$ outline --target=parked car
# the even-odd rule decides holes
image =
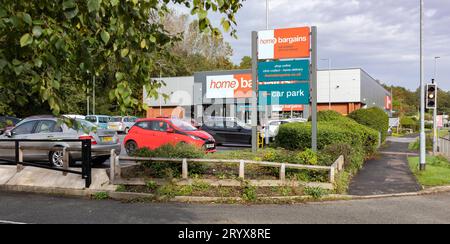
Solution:
[[[291,123],[303,123],[307,122],[307,119],[299,118],[294,118],[294,119],[274,120],[272,120],[268,121],[267,126],[263,126],[262,131],[262,135],[263,133],[264,137],[268,137],[271,139],[273,139],[278,135],[279,127],[284,124]]]
[[[80,123],[74,123],[76,128],[70,128],[66,125],[59,122],[58,118],[46,116],[36,116],[22,120],[12,131],[6,131],[0,138],[1,139],[50,139],[54,140],[75,139],[91,139],[92,143],[92,163],[99,166],[109,159],[111,149],[114,149],[119,155],[121,150],[121,144],[115,131],[96,129],[96,125],[84,120],[76,120]],[[81,148],[81,142],[71,142],[55,141],[53,142],[24,142],[20,144],[24,146],[30,145],[45,147],[49,149],[45,151],[29,150],[24,150],[24,161],[44,161],[48,162],[55,167],[63,167],[63,147],[74,148]],[[0,157],[6,159],[15,159],[15,150],[1,148],[3,146],[14,146],[14,142],[0,141]],[[69,157],[70,164],[82,159],[81,151],[71,151]],[[101,152],[96,152],[96,150],[101,150]]]
[[[0,135],[2,135],[6,130],[10,130],[14,128],[14,126],[20,122],[20,119],[14,117],[6,116],[0,116]]]
[[[123,133],[128,134],[128,133],[130,129],[136,122],[138,118],[137,117],[125,116],[127,117],[115,116],[113,118],[112,116],[109,123],[108,121],[108,129],[116,131],[120,133]]]
[[[205,131],[213,136],[215,140],[217,145],[230,144],[251,145],[252,133],[252,128],[248,125],[241,121],[237,119],[221,119],[214,118],[204,121],[201,130]]]
[[[210,153],[216,151],[216,147],[214,138],[211,135],[204,131],[199,130],[188,123],[179,119],[161,118],[151,118],[149,119],[139,119],[136,123],[130,130],[124,141],[125,148],[128,155],[132,155],[137,149],[146,148],[153,150],[167,144],[175,145],[181,143],[191,144],[205,149],[206,152]]]
[[[62,115],[65,117],[78,120],[85,120],[86,118],[86,116],[73,114],[70,114],[66,115]]]
[[[108,129],[108,122],[109,122],[111,117],[110,116],[102,115],[87,115],[85,119],[90,122],[96,125],[98,128],[103,129]]]

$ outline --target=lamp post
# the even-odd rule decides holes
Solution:
[[[323,61],[328,61],[328,67],[329,89],[329,110],[332,110],[331,92],[331,58],[326,58],[328,59],[320,59]]]
[[[437,102],[438,96],[438,88],[436,91],[436,105],[433,111],[433,153],[434,157],[437,153],[438,147],[438,137],[437,118],[437,110],[438,100]],[[435,57],[434,60],[434,82],[437,86],[437,60],[441,58],[439,57]]]
[[[420,95],[421,93],[420,100],[420,170],[423,171],[426,169],[426,144],[425,123],[425,98],[424,75],[424,71],[423,48],[423,24],[424,9],[423,11],[424,5],[423,0],[420,0],[420,57]]]

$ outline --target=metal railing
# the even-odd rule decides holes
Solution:
[[[116,155],[115,150],[111,150],[111,166],[110,179],[112,184],[114,184],[115,178],[120,176],[120,160],[139,162],[152,162],[175,163],[181,164],[182,180],[188,180],[188,163],[204,163],[227,164],[235,164],[239,165],[239,178],[244,179],[245,177],[245,165],[256,165],[264,167],[280,168],[279,181],[286,181],[286,169],[297,169],[321,171],[329,171],[328,177],[329,183],[335,183],[336,178],[336,174],[343,170],[345,161],[344,156],[340,156],[331,166],[324,166],[306,165],[282,163],[270,162],[266,162],[247,160],[209,159],[192,159],[156,158],[134,157]]]
[[[447,157],[450,158],[450,140],[448,138],[444,138],[440,137],[438,141],[438,152],[442,155]]]
[[[0,145],[0,149],[7,149],[14,150],[14,160],[6,159],[0,157],[0,165],[2,161],[11,164],[15,164],[17,167],[17,171],[19,172],[23,170],[24,166],[28,166],[63,172],[63,175],[67,175],[69,173],[74,174],[81,175],[85,182],[86,188],[89,188],[92,182],[91,154],[92,152],[91,144],[91,140],[87,139],[78,139],[56,140],[42,140],[20,139],[2,139],[0,142],[13,142],[15,145],[8,146]],[[62,150],[63,150],[64,159],[63,160],[63,168],[58,168],[45,165],[34,162],[25,162],[24,157],[25,151],[31,150],[36,151],[45,151],[49,152],[53,150]],[[49,148],[48,146],[27,146],[20,144],[24,142],[31,143],[39,143],[46,142],[50,143],[55,142],[81,142],[81,148],[69,148],[65,147],[61,148],[57,147],[53,148]],[[81,172],[79,171],[69,169],[69,151],[81,151],[82,157],[82,163]]]

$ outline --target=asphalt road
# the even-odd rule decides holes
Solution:
[[[155,224],[211,224],[215,223],[226,224],[330,224],[335,223],[366,224],[370,223],[385,224],[450,223],[450,193],[425,196],[392,198],[369,200],[345,201],[291,205],[257,205],[253,206],[239,205],[200,205],[157,203],[123,203],[111,200],[99,201],[26,194],[6,193],[0,192],[0,223],[36,223],[40,224],[49,223],[56,224],[61,223],[140,224],[148,223]]]

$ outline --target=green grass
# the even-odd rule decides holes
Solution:
[[[450,185],[450,164],[448,160],[442,157],[427,157],[427,164],[426,171],[423,172],[419,171],[419,157],[408,157],[410,167],[412,171],[417,178],[420,184],[427,187]]]
[[[446,129],[441,129],[439,132],[439,136],[441,137],[445,137],[449,135],[449,131],[448,128],[444,128]]]

